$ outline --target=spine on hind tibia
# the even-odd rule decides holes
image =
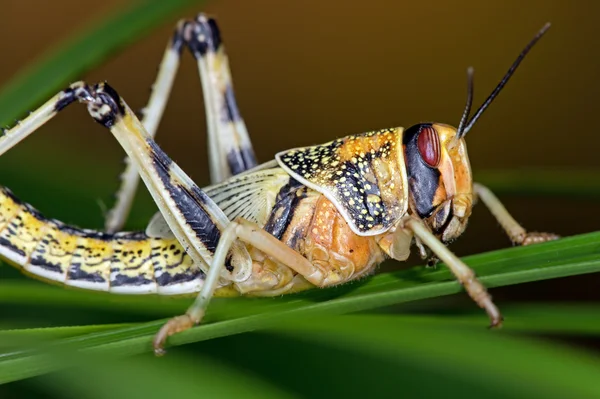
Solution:
[[[141,232],[109,234],[70,226],[58,221],[46,218],[31,206],[18,200],[9,189],[0,187],[0,257],[20,268],[25,272],[43,279],[81,288],[131,294],[157,293],[166,295],[192,293],[199,291],[204,279],[204,275],[175,239],[150,238]]]

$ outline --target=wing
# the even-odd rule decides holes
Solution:
[[[145,230],[145,234],[150,237],[155,238],[169,239],[175,237],[174,233],[171,230],[161,212],[160,211],[155,213],[149,222]]]
[[[290,175],[275,164],[275,168],[265,169],[258,169],[232,177],[220,184],[204,188],[205,193],[210,197],[230,220],[240,217],[263,226],[267,221],[276,202],[277,196],[281,189],[290,182]],[[159,211],[150,221],[146,229],[146,234],[151,237],[166,238],[174,236],[162,215]]]
[[[240,217],[256,223],[261,226],[265,224],[275,203],[277,195],[282,187],[289,183],[290,177],[285,171],[278,167],[273,169],[261,170],[251,173],[235,176],[218,185],[206,188],[205,190],[208,196],[220,207],[230,220]]]
[[[325,195],[336,207],[356,234],[364,236],[375,235],[385,232],[406,213],[408,205],[408,189],[402,142],[402,128],[395,128],[370,132],[343,138],[321,145],[294,149],[278,153],[276,159],[280,166],[294,178],[303,184]]]

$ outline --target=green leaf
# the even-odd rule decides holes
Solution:
[[[202,325],[171,337],[169,344],[177,345],[266,328],[301,317],[323,314],[340,314],[365,310],[394,304],[456,293],[461,291],[461,287],[443,266],[435,270],[422,267],[417,267],[397,272],[381,274],[353,284],[278,298],[250,299],[246,298],[214,300]],[[528,247],[519,247],[467,257],[465,261],[476,270],[485,284],[491,287],[600,271],[600,233],[592,233]],[[160,321],[124,328],[87,334],[55,341],[53,348],[65,348],[122,357],[152,351],[151,341],[154,334],[164,321]],[[34,350],[19,350],[6,353],[0,357],[0,383],[42,374],[61,367]],[[88,306],[90,302],[80,301],[85,295],[91,302],[96,295],[99,301],[107,296],[73,292],[73,306]],[[0,287],[0,302],[15,302],[17,291],[5,296],[6,289]],[[37,296],[37,303],[51,304],[53,295]],[[487,324],[486,315],[482,312],[478,316],[482,330]],[[20,292],[21,299],[33,295],[32,291]],[[117,299],[106,307],[119,306]],[[507,319],[505,330],[510,331],[510,323]]]
[[[122,11],[108,18],[102,18],[96,23],[50,51],[33,64],[25,68],[0,90],[0,126],[12,125],[14,119],[19,117],[53,95],[71,80],[76,79],[110,55],[132,42],[173,15],[178,11],[192,4],[202,5],[202,0],[143,0],[123,7]]]

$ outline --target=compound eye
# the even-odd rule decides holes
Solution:
[[[421,157],[427,165],[433,168],[437,167],[440,161],[441,155],[440,141],[437,133],[433,127],[429,126],[426,126],[421,129],[417,138],[417,146]]]

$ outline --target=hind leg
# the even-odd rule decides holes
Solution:
[[[228,59],[216,21],[200,13],[194,20],[183,20],[179,22],[172,37],[164,53],[148,104],[143,111],[142,124],[150,136],[154,137],[165,109],[180,62],[181,52],[186,48],[197,61],[200,78],[202,83],[208,131],[209,163],[212,184],[218,183],[231,176],[256,166],[256,161],[250,139],[244,122],[238,109],[234,94]],[[139,174],[128,158],[125,158],[126,167],[121,176],[121,185],[116,194],[116,201],[113,207],[107,214],[105,225],[106,232],[114,232],[120,230],[128,217],[139,181]]]
[[[66,107],[76,101],[86,104],[90,115],[98,122],[110,130],[126,152],[144,182],[170,229],[192,259],[195,266],[207,272],[221,233],[231,222],[221,210],[158,146],[123,100],[112,87],[104,83],[91,86],[83,82],[77,82],[57,94],[0,138],[0,156],[8,150],[32,133]],[[251,261],[247,250],[242,245],[234,244],[229,261],[230,268],[221,274],[224,279],[236,281],[244,278],[251,270]]]

